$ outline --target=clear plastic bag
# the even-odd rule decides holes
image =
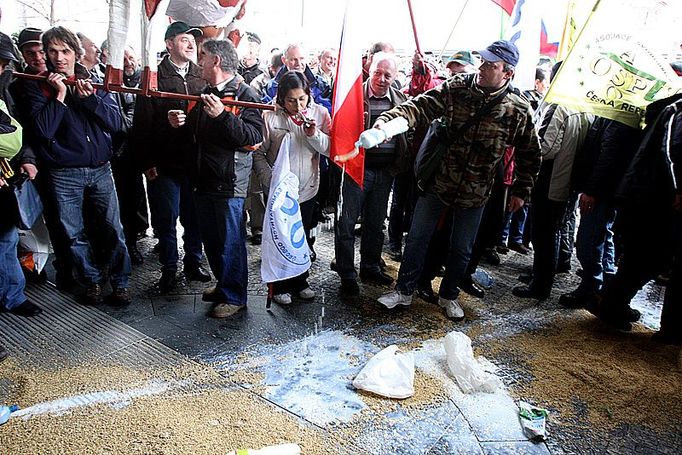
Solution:
[[[456,380],[458,385],[464,393],[482,392],[493,393],[503,386],[500,379],[494,375],[485,371],[478,360],[474,358],[470,337],[460,332],[453,331],[444,338],[444,343],[448,368],[450,373]]]
[[[397,345],[391,345],[373,356],[358,374],[352,383],[355,388],[367,391],[390,398],[403,399],[414,395],[414,378],[415,372],[414,359],[411,354],[399,353]]]

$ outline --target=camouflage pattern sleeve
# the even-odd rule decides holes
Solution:
[[[447,86],[448,81],[395,107],[392,109],[381,114],[377,120],[381,120],[387,122],[397,117],[403,117],[407,119],[408,123],[411,128],[428,125],[432,120],[443,115],[446,111],[446,107],[449,90]]]

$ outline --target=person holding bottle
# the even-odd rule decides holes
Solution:
[[[303,226],[308,242],[310,242],[310,232],[316,221],[314,216],[315,198],[319,188],[319,163],[321,154],[329,157],[331,121],[328,111],[313,101],[310,85],[304,74],[298,71],[289,71],[280,78],[276,101],[276,110],[263,113],[264,123],[263,142],[259,150],[254,153],[254,170],[261,185],[266,192],[269,190],[273,167],[278,155],[281,144],[286,135],[290,135],[290,169],[299,179],[299,201]],[[309,274],[305,272],[299,276],[274,283],[274,302],[285,305],[290,303],[293,295],[305,300],[312,300],[316,295],[307,282]]]

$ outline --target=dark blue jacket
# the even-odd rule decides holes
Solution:
[[[310,68],[306,65],[304,73],[309,83],[312,97],[315,103],[326,108],[331,116],[332,112],[331,100],[332,92],[331,87],[327,84],[321,76],[314,74]],[[286,66],[282,66],[275,76],[268,83],[265,90],[266,93],[261,100],[264,103],[270,103],[276,98],[279,81],[283,74],[289,71]]]
[[[23,112],[22,118],[30,120],[26,126],[28,130],[38,158],[41,165],[51,168],[86,167],[98,167],[108,162],[112,155],[112,147],[111,134],[122,129],[122,119],[119,106],[111,93],[99,90],[89,97],[79,98],[73,87],[69,87],[63,104],[56,99],[56,90],[45,82],[40,81],[26,81],[24,96],[19,107]],[[80,79],[90,79],[94,82],[100,82],[81,65],[76,64],[76,77]]]

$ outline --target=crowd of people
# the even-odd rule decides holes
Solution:
[[[247,32],[236,47],[229,40],[203,39],[201,30],[177,21],[168,26],[157,78],[159,91],[200,96],[200,102],[105,91],[92,86],[103,78],[109,52],[106,41],[99,47],[88,37],[61,27],[22,30],[15,41],[0,33],[0,157],[37,186],[53,248],[57,289],[78,294],[84,304],[128,305],[131,301],[129,282],[132,268],[146,260],[136,246],[150,225],[158,241],[159,293],[168,294],[177,287],[180,270],[187,280],[210,283],[212,276],[202,265],[205,253],[216,284],[203,292],[203,301],[212,302],[210,317],[227,318],[244,309],[247,302],[247,240],[257,245],[262,241],[265,204],[273,168],[283,139],[290,138],[290,167],[299,179],[299,203],[305,237],[314,261],[315,228],[342,196],[343,203],[334,218],[335,257],[329,266],[339,274],[340,295],[351,299],[361,293],[360,281],[387,288],[378,303],[388,308],[410,305],[414,296],[439,305],[450,319],[461,320],[465,315],[457,296],[461,290],[481,299],[486,292],[472,277],[481,259],[499,265],[501,253],[533,254],[533,270],[512,293],[520,298],[548,299],[556,274],[570,270],[574,239],[582,276],[579,287],[558,300],[568,308],[585,307],[618,330],[629,330],[640,315],[628,303],[648,280],[660,275],[669,277],[658,340],[679,345],[682,339],[682,308],[680,301],[682,230],[682,101],[677,97],[653,103],[647,111],[647,127],[644,131],[543,101],[543,95],[560,64],[548,75],[542,67],[537,70],[534,90],[520,92],[512,83],[520,53],[510,41],[496,41],[483,50],[455,52],[441,69],[419,52],[413,55],[411,73],[403,85],[398,82],[400,62],[390,42],[372,44],[363,62],[364,128],[379,128],[398,116],[407,120],[409,130],[365,151],[363,187],[348,177],[341,182],[339,168],[330,162],[331,106],[337,51],[325,48],[312,60],[299,43],[273,49],[265,66],[260,60],[261,37]],[[0,301],[4,310],[26,317],[38,316],[42,309],[24,295],[25,278],[17,258],[16,202],[10,187],[17,185],[9,175],[0,179],[0,255]],[[317,297],[306,274],[273,284],[275,302],[284,305]],[[123,85],[138,88],[142,73],[134,50],[125,48]],[[273,111],[223,105],[224,98],[274,104]],[[387,217],[387,254],[401,264],[395,284],[382,257]],[[359,270],[354,255],[357,222],[361,222]],[[182,270],[177,238],[178,220],[183,228]],[[40,81],[13,76],[11,70],[46,77]],[[444,276],[436,293],[431,284],[439,272]]]

